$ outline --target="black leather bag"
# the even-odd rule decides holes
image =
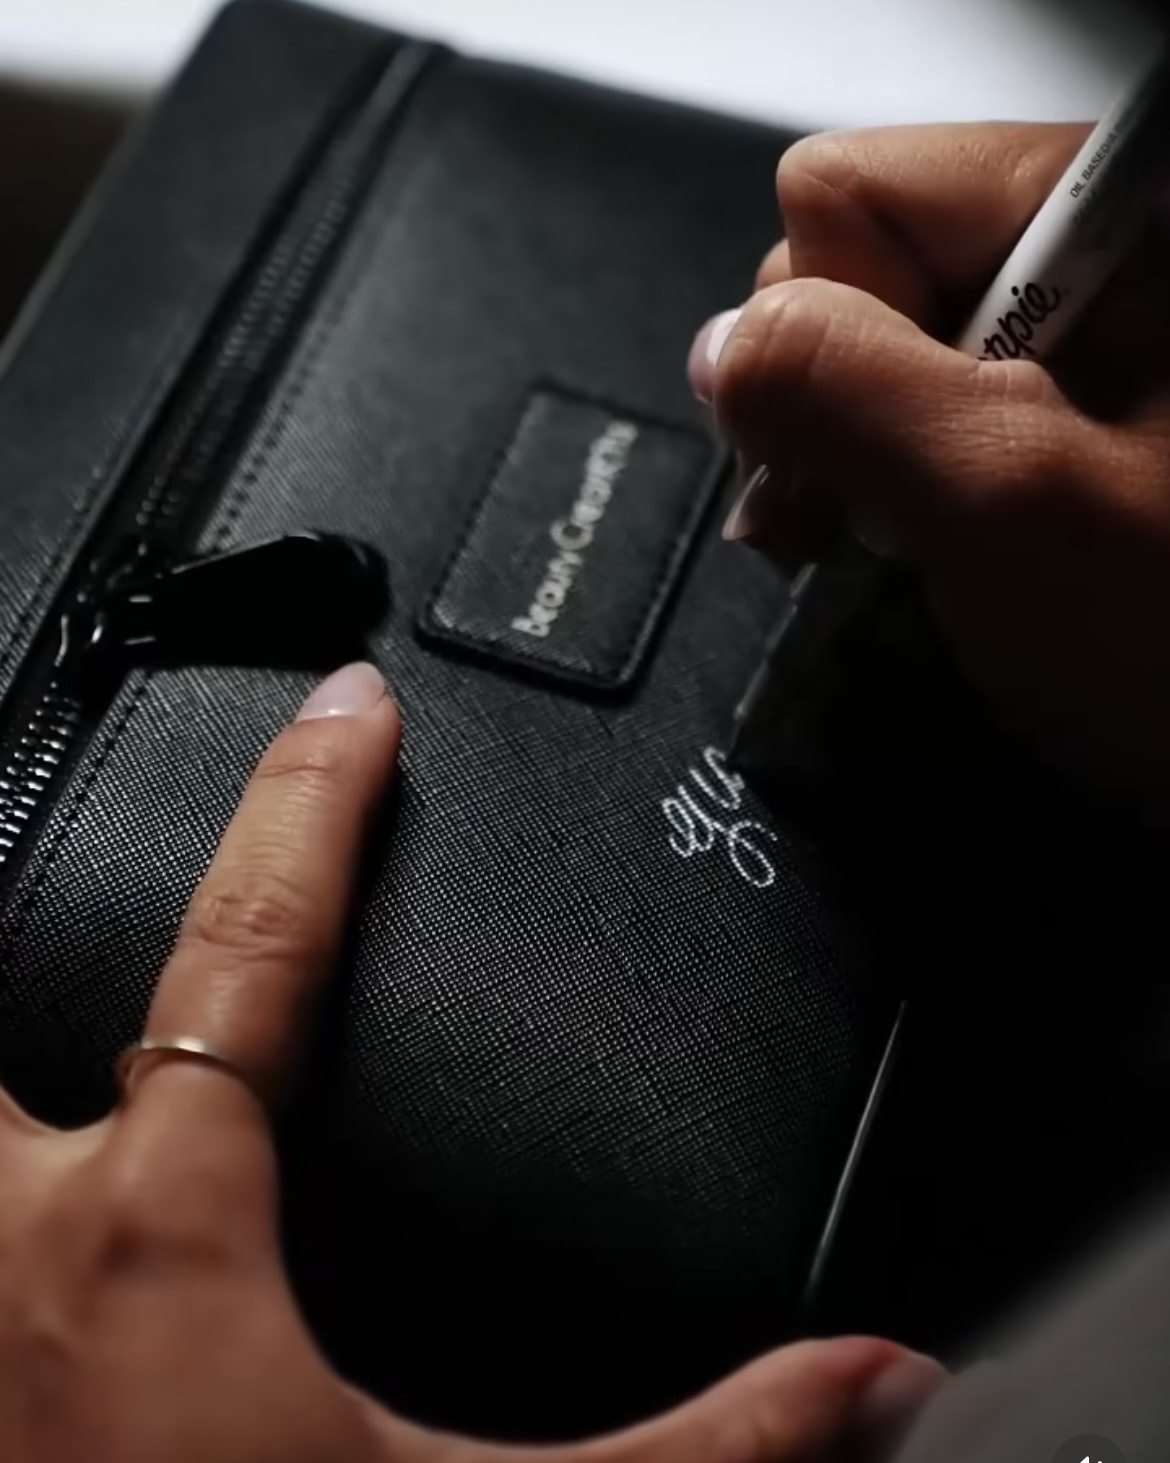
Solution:
[[[720,751],[785,593],[775,573],[718,538],[733,473],[683,378],[688,341],[706,315],[743,297],[776,229],[770,180],[787,138],[762,128],[489,63],[276,0],[231,5],[102,188],[7,350],[0,388],[0,950],[0,1079],[35,1111],[61,1123],[86,1121],[110,1104],[115,1054],[134,1039],[182,910],[258,754],[321,670],[365,643],[401,699],[407,728],[399,786],[380,833],[351,950],[286,1132],[289,1258],[313,1322],[342,1366],[421,1416],[498,1431],[563,1434],[647,1411],[809,1323],[802,1300],[891,1027],[894,1003],[836,904],[816,842],[759,803]]]

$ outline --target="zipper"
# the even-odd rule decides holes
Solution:
[[[0,775],[0,870],[7,864],[27,826],[40,806],[66,753],[80,730],[82,711],[79,703],[66,689],[53,681],[45,689],[29,720],[7,752]]]
[[[238,550],[192,558],[189,554],[257,420],[371,182],[406,100],[441,47],[408,42],[397,49],[339,118],[294,188],[274,233],[229,296],[91,539],[86,561],[68,578],[10,696],[9,735],[0,738],[0,884],[10,887],[56,792],[131,669],[185,664],[258,664],[274,668],[323,669],[356,652],[387,604],[384,563],[370,547],[327,534],[303,532]]]

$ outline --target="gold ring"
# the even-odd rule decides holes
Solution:
[[[225,1057],[199,1038],[182,1036],[171,1038],[144,1038],[122,1052],[117,1061],[115,1070],[122,1099],[128,1096],[131,1075],[139,1057],[151,1054],[197,1062],[217,1069],[241,1082],[264,1106],[263,1100],[256,1086],[243,1069],[229,1058]]]

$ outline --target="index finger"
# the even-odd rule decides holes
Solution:
[[[1032,124],[1005,122],[899,126],[818,134],[794,144],[781,159],[776,186],[788,233],[787,249],[774,253],[761,269],[760,284],[765,287],[792,277],[822,277],[866,291],[925,327],[958,328],[959,319],[936,320],[939,310],[962,313],[998,268],[1083,141],[1090,123]]]
[[[400,719],[378,671],[371,665],[354,665],[335,673],[309,697],[294,723],[279,735],[258,764],[212,863],[193,897],[151,1006],[144,1035],[152,1041],[197,1040],[240,1071],[267,1105],[277,1099],[292,1077],[320,995],[330,975],[343,932],[367,824],[387,784],[400,739]]]

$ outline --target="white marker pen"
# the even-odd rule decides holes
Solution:
[[[1170,59],[1159,51],[1093,131],[1021,237],[957,341],[958,350],[985,360],[1041,359],[1049,355],[1131,249],[1148,211],[1153,183],[1170,170]],[[855,529],[855,535],[823,562],[805,569],[793,584],[789,606],[773,638],[771,650],[737,710],[731,756],[750,771],[786,747],[800,749],[802,724],[816,725],[816,679],[829,668],[837,638],[870,599],[884,576],[886,547],[882,533]]]
[[[1160,56],[1146,68],[1091,133],[997,275],[956,344],[959,350],[982,359],[1040,358],[1049,355],[1130,249],[1149,206],[1146,194],[1153,172],[1169,144],[1166,58]]]

